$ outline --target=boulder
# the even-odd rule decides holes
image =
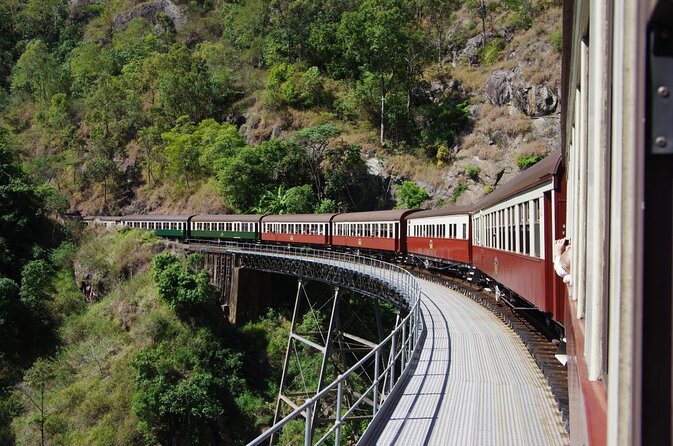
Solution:
[[[515,106],[524,113],[529,116],[535,117],[548,115],[556,111],[558,104],[558,96],[554,90],[545,85],[528,85],[516,84],[513,89],[513,101]]]
[[[500,106],[507,104],[511,99],[514,80],[514,72],[503,70],[498,70],[493,72],[487,81],[485,87],[486,96],[493,105]]]

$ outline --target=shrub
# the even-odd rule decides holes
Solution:
[[[403,183],[395,187],[397,203],[396,209],[415,209],[420,207],[422,203],[429,198],[427,191],[412,181],[404,181]]]
[[[527,156],[521,156],[517,158],[517,165],[520,170],[525,170],[540,161],[545,157],[541,155],[529,155]]]
[[[487,66],[491,65],[497,61],[504,46],[501,38],[495,38],[485,46],[483,50],[483,54],[482,59],[483,63]]]
[[[446,165],[450,164],[452,159],[449,151],[445,145],[440,145],[435,155],[436,161],[437,166],[442,167]]]
[[[455,204],[458,199],[468,188],[467,184],[462,183],[458,183],[454,189],[453,193],[452,194],[452,202]]]
[[[268,105],[272,107],[279,108],[289,106],[297,108],[305,108],[321,104],[324,98],[324,86],[317,67],[310,67],[304,73],[295,65],[282,62],[272,66],[269,70],[267,78],[266,88],[267,92],[266,100]]]
[[[164,252],[154,257],[153,276],[158,288],[160,297],[174,310],[188,310],[205,303],[213,296],[213,287],[209,282],[209,274],[203,270],[196,272],[189,267],[189,261],[182,261],[169,252]]]
[[[489,193],[493,192],[494,189],[492,185],[488,184],[486,185],[484,185],[483,190],[485,194],[489,194]]]
[[[469,177],[471,179],[475,181],[477,181],[479,177],[480,172],[480,168],[479,167],[472,164],[468,164],[465,168],[464,171],[465,175]]]

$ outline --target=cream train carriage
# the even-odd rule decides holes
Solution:
[[[671,224],[673,191],[673,0],[565,0],[564,6],[563,106],[562,127],[568,189],[567,232],[572,239],[572,275],[574,284],[566,316],[566,335],[568,339],[571,444],[611,444],[660,445],[672,443],[672,386],[671,363],[673,242]]]

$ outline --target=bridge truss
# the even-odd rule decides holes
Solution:
[[[290,431],[296,431],[298,423],[303,423],[304,445],[340,444],[347,434],[351,440],[358,435],[356,425],[369,426],[393,394],[412,363],[425,330],[420,313],[420,286],[412,275],[397,266],[367,257],[329,251],[293,247],[230,243],[214,244],[193,243],[188,246],[188,250],[232,256],[228,261],[238,267],[297,276],[298,283],[290,332],[276,406],[273,426],[248,445],[274,444],[283,438],[283,430],[294,423]],[[373,311],[350,312],[350,317],[344,318],[343,308],[354,300],[367,301]],[[395,325],[390,333],[384,333],[382,319],[392,313]],[[330,292],[316,292],[312,282],[327,284]],[[361,315],[370,319],[365,322],[374,336],[364,336]]]

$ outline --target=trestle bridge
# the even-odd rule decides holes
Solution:
[[[297,278],[294,309],[273,426],[248,445],[283,444],[303,431],[304,445],[333,444],[351,444],[354,437],[363,445],[563,445],[568,443],[568,435],[545,378],[518,336],[484,307],[447,288],[416,278],[400,267],[364,256],[306,248],[235,243],[209,244],[193,241],[183,249],[203,253],[214,282],[221,289],[221,306],[233,324],[251,318],[264,307],[249,290],[259,291],[259,287],[270,283],[269,273]],[[354,299],[370,302],[371,336],[367,337],[345,317],[341,308]],[[302,369],[302,357],[313,354],[313,370]],[[384,324],[393,329],[385,333]]]

